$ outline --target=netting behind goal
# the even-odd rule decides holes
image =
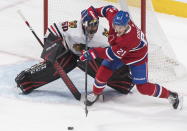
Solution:
[[[149,45],[149,79],[151,82],[155,82],[162,83],[171,81],[176,80],[183,76],[186,72],[184,67],[177,61],[174,53],[164,33],[161,28],[152,8],[152,5],[151,0],[146,0],[147,5],[146,8],[146,35]],[[141,0],[120,0],[117,3],[109,2],[102,0],[48,0],[48,25],[52,24],[54,22],[70,20],[79,20],[80,18],[80,12],[84,9],[88,8],[91,5],[95,6],[93,7],[98,7],[110,4],[114,5],[118,8],[120,9],[129,10],[131,17],[136,24],[141,28],[141,9],[140,11],[141,5],[140,7]],[[106,20],[102,19],[100,19],[100,23],[103,25],[108,27],[107,24]]]

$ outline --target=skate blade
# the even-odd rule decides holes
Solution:
[[[183,108],[183,96],[181,95],[178,96],[179,100],[179,104],[177,110],[182,110]]]

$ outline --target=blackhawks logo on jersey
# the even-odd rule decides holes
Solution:
[[[76,20],[74,21],[69,22],[69,27],[72,28],[77,28],[77,21]]]
[[[108,37],[109,32],[108,31],[105,27],[104,30],[102,34],[107,37]]]

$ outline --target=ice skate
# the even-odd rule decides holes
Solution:
[[[174,92],[170,92],[170,94],[168,98],[169,101],[172,105],[174,109],[178,109],[181,110],[182,108],[182,104],[183,100],[182,96],[179,96],[178,93]]]
[[[92,105],[100,98],[104,99],[103,96],[104,95],[97,95],[93,93],[90,93],[89,95],[88,93],[87,100],[86,99],[84,103],[88,106],[91,106]]]

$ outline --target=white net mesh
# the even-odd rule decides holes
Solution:
[[[186,72],[185,68],[177,61],[174,53],[158,21],[157,18],[152,10],[151,0],[146,0],[147,4],[146,27],[146,34],[149,45],[149,79],[151,82],[155,82],[162,83],[171,81],[176,80],[183,76]],[[119,0],[119,3],[105,2],[107,1],[97,0],[49,0],[49,24],[59,21],[72,20],[76,19],[79,20],[80,18],[80,12],[84,9],[88,8],[91,5],[95,6],[93,7],[98,7],[106,5],[111,4],[115,5],[117,8],[121,8],[127,10],[127,7],[129,10],[132,18],[135,23],[140,27],[140,20],[141,16],[140,9],[140,0]],[[100,19],[100,23],[104,25],[105,26],[107,26],[107,23],[105,19]]]

